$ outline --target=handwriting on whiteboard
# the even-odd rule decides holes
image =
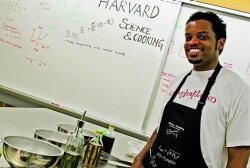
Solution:
[[[3,31],[5,34],[5,36],[4,37],[0,37],[0,42],[9,46],[20,49],[22,50],[23,48],[21,44],[20,43],[21,38],[22,40],[21,34],[22,36],[22,31],[21,33],[19,29],[15,24],[14,19],[6,17],[6,19],[4,23],[3,23],[1,27],[2,27]]]
[[[171,73],[163,72],[161,74],[162,78],[162,82],[161,84],[160,91],[165,94],[166,92],[167,94],[167,91],[172,81],[175,77],[175,75]]]
[[[23,6],[22,1],[23,0],[17,0],[19,1],[15,0],[6,0],[4,4],[7,10],[14,12],[19,13],[26,10],[27,9]]]
[[[225,67],[231,70],[233,69],[233,63],[225,62],[224,63],[224,67]]]
[[[6,17],[6,22],[3,23],[3,29],[5,33],[5,36],[9,39],[17,40],[21,40],[22,38],[21,36],[22,34],[19,29],[18,26],[17,27],[14,21],[14,19]]]
[[[48,11],[50,8],[50,4],[49,4],[51,0],[41,0],[39,4],[39,10],[42,11]]]
[[[69,30],[67,30],[66,33],[65,37],[68,38],[79,39],[79,34],[74,32],[72,32]]]
[[[154,47],[158,47],[160,50],[160,52],[163,48],[163,44],[164,45],[165,41],[164,39],[160,39],[151,35],[151,28],[146,27],[141,25],[130,22],[129,21],[127,18],[123,18],[122,21],[123,22],[119,24],[120,29],[125,30],[127,31],[123,38],[126,40],[137,42],[142,44],[149,45]]]
[[[8,45],[19,49],[23,49],[21,45],[14,42],[12,42],[8,40],[4,39],[0,37],[0,42],[1,42]]]
[[[74,39],[70,40],[68,39],[63,41],[69,44],[81,47],[89,48],[92,49],[97,50],[108,53],[112,53],[116,55],[118,55],[125,56],[125,52],[122,52],[118,51],[103,47],[91,45],[92,44],[78,42],[73,40]]]
[[[46,64],[46,63],[39,60],[27,57],[26,58],[30,63],[34,63],[40,66],[45,66]]]
[[[95,21],[90,24],[90,26],[82,27],[81,28],[81,33],[84,33],[88,31],[92,31],[93,32],[97,30],[98,29],[102,28],[107,25],[111,25],[110,26],[114,24],[114,20],[113,18],[109,18],[109,19],[102,21]]]
[[[141,17],[146,17],[151,19],[155,18],[159,15],[160,11],[160,8],[157,6],[153,6],[140,4],[127,1],[120,1],[120,2],[116,0],[100,0],[98,6],[98,7],[108,9],[106,10],[111,10],[119,12],[121,11],[122,12],[131,14],[140,16]]]

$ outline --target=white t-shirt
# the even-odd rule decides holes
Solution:
[[[223,67],[220,71],[207,99],[206,103],[202,111],[201,124],[201,147],[202,153],[208,167],[211,168],[225,168],[227,161],[227,147],[240,146],[250,146],[250,87],[235,73]],[[193,108],[196,108],[198,101],[206,86],[208,78],[213,74],[213,70],[208,71],[192,71],[192,73],[186,80],[180,91],[175,98],[174,102]],[[168,90],[166,98],[166,102],[168,101],[184,77],[188,73],[183,73],[175,78]]]

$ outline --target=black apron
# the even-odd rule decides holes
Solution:
[[[177,94],[180,90],[186,79],[191,73],[190,71],[183,79],[174,93],[171,98],[166,105],[164,110],[157,136],[149,153],[144,160],[144,168],[185,168],[189,167],[196,168],[208,168],[203,158],[200,145],[200,125],[201,115],[202,109],[208,96],[210,91],[221,68],[221,65],[218,63],[213,73],[209,79],[206,87],[197,105],[196,109],[191,108],[174,102],[173,101]]]

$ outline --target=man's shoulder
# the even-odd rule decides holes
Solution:
[[[236,83],[249,86],[246,82],[242,77],[243,76],[241,76],[234,71],[226,68],[224,66],[224,69],[223,67],[219,76],[222,80],[228,81],[230,83]]]
[[[238,91],[241,90],[246,92],[250,92],[250,87],[248,83],[238,74],[232,70],[226,68],[222,68],[220,73],[219,76],[218,82],[224,87],[228,88],[232,90]]]

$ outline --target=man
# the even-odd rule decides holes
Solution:
[[[182,74],[176,77],[169,88],[167,96],[167,103],[164,110],[159,128],[155,130],[147,143],[140,153],[135,157],[132,168],[149,168],[153,167],[168,168],[246,168],[250,153],[250,88],[240,77],[233,72],[220,66],[218,59],[224,47],[226,40],[226,24],[215,13],[209,12],[199,12],[193,14],[186,23],[185,34],[185,42],[184,46],[187,59],[194,66],[191,72]],[[194,95],[179,96],[187,90]]]

